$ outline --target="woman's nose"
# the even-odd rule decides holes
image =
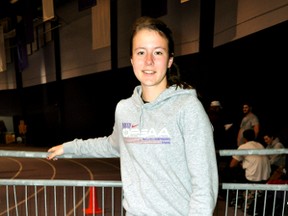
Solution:
[[[152,54],[148,54],[146,58],[146,64],[148,65],[152,65],[153,63],[153,55]]]

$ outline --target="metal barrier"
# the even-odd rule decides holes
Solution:
[[[0,195],[1,199],[0,211],[0,215],[33,216],[67,216],[72,215],[76,216],[83,215],[107,215],[111,216],[118,215],[124,216],[124,210],[122,207],[122,199],[123,195],[122,190],[122,183],[118,181],[69,180],[34,180],[0,179]]]
[[[112,216],[116,215],[122,216],[126,213],[122,206],[122,202],[123,194],[121,181],[72,180],[55,180],[4,179],[0,179],[0,216],[4,215],[27,216],[59,216],[63,215],[67,216],[92,215]],[[225,204],[224,209],[219,212],[219,201],[216,207],[214,215],[236,216],[249,215],[282,216],[288,216],[287,194],[288,185],[284,182],[273,184],[247,184],[223,183],[220,188],[226,191]],[[268,154],[288,154],[288,149],[266,150],[219,150],[220,156],[244,155],[255,154],[261,155]],[[44,158],[47,158],[47,152],[23,151],[14,151],[0,150],[0,157]],[[72,155],[63,155],[58,158],[88,158]]]
[[[59,180],[55,179],[51,180],[41,179],[0,179],[0,216],[24,216],[63,216],[98,215],[107,216],[122,216],[126,213],[122,206],[123,194],[121,181],[109,181],[87,180]],[[0,150],[0,157],[37,158],[47,158],[47,152],[25,151],[20,151]],[[87,158],[68,154],[58,157],[70,159]]]
[[[221,189],[226,190],[225,205],[225,216],[255,215],[260,216],[260,215],[267,216],[288,216],[288,198],[287,194],[288,188],[288,181],[284,180],[277,181],[271,182],[273,184],[252,184],[230,183],[223,183]],[[220,156],[247,155],[261,155],[284,154],[288,154],[288,149],[268,149],[258,150],[252,149],[254,150],[220,150],[219,152]]]

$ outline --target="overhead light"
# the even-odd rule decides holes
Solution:
[[[180,0],[181,3],[184,3],[190,1],[188,0]]]

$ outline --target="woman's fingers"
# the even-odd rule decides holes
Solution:
[[[49,160],[54,159],[52,160],[57,160],[56,156],[62,155],[63,153],[63,146],[61,145],[57,145],[59,146],[55,146],[49,149],[48,150],[49,153],[52,153],[48,155],[47,158]]]

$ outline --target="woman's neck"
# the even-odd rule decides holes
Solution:
[[[153,86],[152,87],[150,86],[146,87],[148,86],[143,87],[142,85],[142,100],[145,102],[151,102],[155,100],[164,90],[165,92],[166,86],[164,89],[163,87],[161,88]]]

